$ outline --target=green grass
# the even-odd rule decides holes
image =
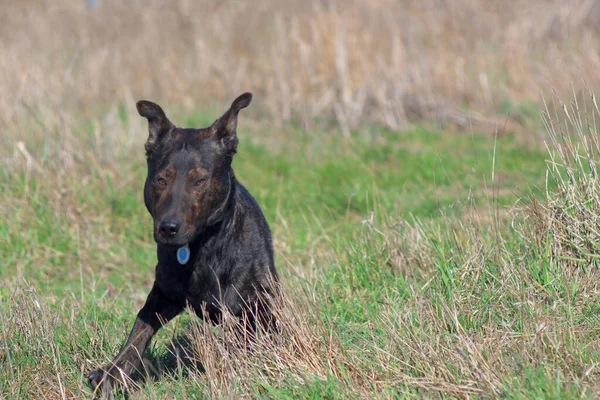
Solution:
[[[593,271],[566,274],[543,247],[534,247],[512,223],[507,210],[521,197],[544,187],[546,151],[526,149],[510,136],[496,139],[476,134],[454,134],[424,127],[394,133],[373,126],[345,140],[330,132],[303,132],[290,127],[277,134],[240,130],[240,146],[233,165],[237,176],[256,198],[273,228],[278,267],[291,302],[300,306],[301,325],[313,335],[309,352],[319,365],[310,367],[281,361],[277,373],[252,363],[252,356],[238,356],[238,370],[215,377],[217,367],[203,373],[177,368],[146,384],[134,395],[153,398],[189,398],[246,393],[255,398],[349,398],[370,395],[388,398],[423,397],[505,396],[509,398],[562,398],[597,393],[596,369],[584,374],[597,358],[598,303],[579,282],[596,276]],[[7,398],[36,398],[49,389],[54,397],[87,394],[81,374],[105,363],[119,350],[152,283],[155,258],[150,219],[144,207],[142,193],[145,170],[142,139],[133,147],[114,150],[114,161],[101,162],[103,149],[90,148],[84,138],[81,145],[90,152],[70,169],[61,168],[60,160],[38,154],[43,173],[20,166],[0,170],[4,200],[0,210],[0,325],[0,393]],[[194,320],[183,315],[158,334],[148,353],[153,360],[169,359],[165,349],[171,340],[189,333]],[[185,120],[206,124],[212,117],[194,114]],[[122,106],[117,113],[123,126],[131,119]]]
[[[285,145],[275,153],[269,151],[266,144],[250,142],[243,137],[233,165],[238,179],[251,190],[275,230],[285,236],[287,247],[301,251],[325,241],[346,245],[360,226],[360,221],[369,218],[371,212],[408,219],[412,217],[434,219],[444,215],[455,215],[463,210],[459,203],[466,200],[475,204],[485,204],[493,194],[490,186],[494,140],[471,135],[460,136],[422,128],[399,133],[373,129],[349,143],[327,133],[313,133],[302,143],[293,140],[289,147],[301,147],[300,151],[290,152]],[[5,192],[10,194],[10,204],[21,202],[27,206],[14,211],[5,206],[7,225],[0,227],[2,258],[8,262],[3,267],[6,276],[15,277],[17,261],[45,249],[47,253],[42,264],[25,266],[24,273],[45,291],[77,290],[80,281],[72,277],[79,274],[78,247],[86,243],[86,252],[94,257],[118,257],[145,272],[151,270],[154,256],[150,227],[151,220],[143,205],[143,185],[145,177],[145,164],[141,142],[135,156],[121,159],[108,170],[93,170],[79,181],[58,188],[51,182],[42,182],[31,176],[25,184],[24,173],[5,170],[1,171]],[[510,206],[528,185],[543,184],[545,152],[523,151],[510,139],[505,139],[494,170],[499,176],[500,205]],[[79,208],[75,213],[87,226],[79,233],[64,214],[56,212],[56,190],[65,190],[66,204]],[[117,273],[107,273],[107,282],[120,286],[131,277]],[[119,240],[104,243],[99,249],[92,246],[98,235],[108,235]],[[285,220],[285,225],[277,225],[277,219]],[[209,120],[195,117],[189,120]]]

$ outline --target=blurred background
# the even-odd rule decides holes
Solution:
[[[569,93],[574,83],[598,87],[600,60],[600,4],[593,0],[510,0],[413,1],[391,0],[319,0],[129,1],[5,0],[0,17],[0,88],[1,119],[4,126],[14,126],[22,113],[75,111],[80,115],[93,114],[100,108],[145,97],[188,109],[199,108],[217,100],[220,104],[247,90],[255,93],[260,115],[279,123],[294,122],[309,130],[316,123],[335,123],[345,135],[362,124],[375,123],[397,130],[415,122],[430,121],[449,127],[493,132],[499,124],[520,135],[533,134],[542,94]]]
[[[272,228],[277,266],[287,298],[279,312],[284,330],[276,342],[264,337],[251,357],[243,351],[233,351],[219,330],[204,329],[185,314],[160,331],[146,355],[161,377],[134,394],[144,398],[447,398],[600,398],[600,257],[599,132],[600,110],[590,94],[600,86],[600,0],[130,0],[0,0],[0,398],[89,398],[83,374],[107,363],[120,347],[153,282],[156,250],[142,192],[146,173],[143,145],[148,135],[146,120],[138,115],[134,103],[141,98],[159,103],[173,122],[184,127],[207,127],[244,91],[254,92],[253,104],[240,114],[238,152],[233,162],[236,175],[257,200]],[[181,369],[169,346],[184,336],[192,341],[194,355],[206,370]]]

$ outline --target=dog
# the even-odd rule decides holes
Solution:
[[[258,322],[268,327],[276,324],[265,299],[273,298],[278,277],[275,268],[270,228],[257,202],[235,177],[231,164],[238,142],[236,131],[239,111],[251,103],[252,93],[244,93],[234,100],[229,109],[208,128],[197,129],[175,127],[160,106],[149,101],[142,100],[136,103],[139,114],[148,120],[149,135],[145,146],[148,172],[144,187],[144,203],[153,220],[153,231],[158,260],[153,286],[124,346],[111,363],[86,375],[90,387],[96,392],[109,393],[115,385],[121,384],[140,368],[143,354],[153,336],[162,326],[182,312],[188,304],[199,317],[220,324],[224,309],[243,320],[247,330],[254,331]]]

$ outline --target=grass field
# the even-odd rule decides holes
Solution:
[[[241,394],[281,398],[401,397],[408,396],[547,398],[597,395],[598,319],[596,244],[586,253],[565,250],[551,240],[552,227],[538,225],[553,220],[545,189],[559,193],[562,180],[547,179],[549,152],[526,148],[509,136],[488,137],[477,133],[453,134],[424,126],[396,133],[372,126],[343,139],[334,132],[305,132],[292,126],[278,130],[241,121],[241,145],[234,165],[238,178],[249,187],[263,208],[273,228],[277,261],[287,297],[280,311],[285,329],[277,344],[265,337],[253,354],[247,354],[226,348],[227,335],[218,329],[206,330],[194,319],[184,315],[160,332],[147,355],[161,380],[146,382],[134,395],[152,398],[236,397]],[[65,143],[74,158],[65,159],[56,140],[21,142],[10,166],[1,169],[3,200],[0,231],[0,257],[3,261],[0,294],[1,352],[0,391],[5,398],[78,397],[88,392],[81,374],[110,360],[121,345],[151,285],[155,258],[150,219],[143,205],[142,191],[145,169],[142,147],[146,132],[138,117],[123,107],[110,127],[132,135],[110,135],[95,146],[94,128],[82,124],[84,135]],[[207,370],[178,366],[168,349],[187,338],[193,343],[194,356]],[[215,114],[182,114],[173,118],[191,125],[205,125]]]
[[[30,0],[10,3],[0,15],[0,194],[0,399],[89,398],[82,374],[107,363],[121,347],[152,284],[156,256],[150,218],[143,204],[145,121],[135,110],[135,100],[145,98],[159,102],[177,125],[206,127],[244,90],[254,91],[254,104],[239,117],[240,146],[234,161],[235,174],[257,199],[271,226],[284,296],[276,311],[282,326],[281,336],[260,336],[249,353],[232,346],[231,326],[208,327],[186,312],[158,333],[146,355],[150,377],[130,389],[131,398],[190,398],[596,398],[600,397],[600,231],[598,107],[587,91],[598,88],[598,4],[592,1],[517,0],[502,8],[494,0],[463,0],[455,2],[388,0],[334,2],[254,0],[147,2],[83,2]]]

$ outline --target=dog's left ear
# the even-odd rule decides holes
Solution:
[[[158,141],[168,133],[174,126],[159,105],[146,100],[141,100],[135,103],[139,114],[148,120],[149,135],[145,147],[148,155],[152,152],[156,146]]]
[[[225,150],[235,153],[238,141],[236,133],[238,114],[240,110],[247,107],[252,102],[252,93],[246,92],[235,99],[227,112],[213,123],[210,128],[217,139],[219,139]]]

